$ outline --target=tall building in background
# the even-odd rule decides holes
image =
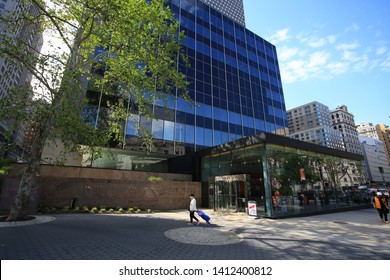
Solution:
[[[362,148],[365,159],[365,164],[369,179],[371,184],[390,184],[390,168],[384,146],[382,142],[376,138],[363,136],[359,135],[359,139],[362,145]]]
[[[163,109],[163,102],[158,102],[153,108],[157,118],[149,121],[143,116],[137,116],[137,111],[129,112],[136,115],[135,119],[130,117],[126,125],[126,144],[123,149],[138,150],[144,149],[139,144],[135,127],[140,124],[154,135],[154,147],[152,152],[175,155],[182,155],[265,131],[285,135],[287,125],[285,104],[277,56],[276,49],[272,44],[245,28],[245,22],[242,0],[213,0],[169,0],[168,4],[180,24],[180,29],[186,36],[183,42],[183,49],[189,61],[190,67],[180,60],[178,70],[186,74],[189,95],[197,106],[193,106],[180,98],[176,100],[168,98],[168,109]],[[90,105],[97,107],[100,103],[104,108],[104,101],[99,103],[99,92],[88,92],[87,96],[91,99]]]
[[[358,137],[358,133],[356,127],[353,114],[349,112],[347,106],[341,105],[335,109],[330,112],[331,117],[334,129],[340,131],[342,135],[345,149],[348,153],[349,152],[357,154],[362,154],[362,150],[360,142]]]
[[[377,123],[376,128],[378,135],[379,140],[381,140],[384,145],[385,150],[388,160],[389,166],[390,164],[390,127],[384,124],[378,124]]]
[[[330,115],[330,111],[328,106],[315,101],[289,110],[287,112],[289,136],[294,139],[312,143],[327,147],[341,150],[345,149],[342,136],[342,133],[334,129]]]
[[[374,125],[373,123],[367,122],[366,123],[362,123],[357,126],[357,130],[359,134],[359,135],[363,136],[370,137],[380,140],[383,143],[388,160],[390,166],[390,127],[384,124],[380,124]]]
[[[357,130],[359,135],[367,137],[371,137],[374,138],[379,139],[378,133],[374,124],[369,122],[365,122],[367,123],[361,123],[357,125]]]
[[[243,0],[200,0],[204,3],[208,5],[212,8],[218,11],[227,16],[236,22],[243,26],[245,26],[245,18]]]
[[[15,26],[19,27],[12,35],[15,40],[19,38],[27,38],[26,44],[36,49],[40,49],[42,46],[43,38],[40,30],[41,23],[37,21],[28,23],[17,16],[21,15],[27,11],[31,15],[38,15],[38,11],[36,7],[30,4],[22,3],[22,1],[12,0],[4,0],[0,2],[0,13],[3,15],[11,14],[11,16],[15,18]],[[30,72],[19,63],[14,63],[4,58],[0,57],[0,98],[5,98],[9,95],[12,88],[30,86],[32,76]],[[12,139],[8,139],[6,145],[15,145],[15,150],[7,154],[8,157],[20,157],[23,153],[23,146],[26,129],[26,125],[20,125],[12,131]],[[4,136],[11,128],[12,120],[4,120],[0,122],[0,142],[6,141]],[[8,32],[5,26],[0,24],[0,32]]]

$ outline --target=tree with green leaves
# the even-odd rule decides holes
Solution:
[[[319,177],[314,168],[312,159],[305,155],[301,155],[294,153],[287,153],[283,151],[271,151],[268,156],[271,163],[270,174],[271,177],[276,179],[281,185],[281,188],[284,193],[290,194],[290,190],[291,186],[300,185],[304,188],[308,182],[313,183],[319,181]],[[300,169],[304,170],[305,177],[304,180],[301,177]]]
[[[349,171],[351,168],[349,161],[345,159],[329,156],[324,156],[318,159],[320,163],[325,172],[326,177],[332,187],[341,191],[342,191],[340,182],[343,177],[345,176],[350,177],[349,175]],[[352,178],[350,178],[350,181],[352,181]]]
[[[122,141],[121,126],[127,116],[123,111],[124,104],[130,97],[137,108],[139,114],[152,118],[154,113],[149,109],[156,100],[166,100],[166,93],[187,98],[185,76],[177,71],[177,62],[181,53],[180,45],[183,35],[179,30],[178,25],[164,0],[52,0],[46,2],[42,0],[24,0],[19,2],[22,7],[35,7],[35,13],[31,13],[31,9],[20,9],[16,12],[1,15],[0,22],[7,32],[0,33],[0,57],[27,69],[33,77],[32,85],[21,85],[13,89],[0,99],[0,119],[18,123],[33,124],[34,136],[25,171],[21,180],[19,190],[8,217],[8,222],[25,218],[32,185],[36,184],[36,176],[39,172],[44,145],[51,138],[60,138],[68,151],[78,150],[79,143],[83,143],[94,149],[106,146],[109,141]],[[85,94],[86,88],[91,86],[115,97],[118,102],[110,105],[108,124],[98,128],[84,119],[82,112],[86,101]],[[36,32],[41,32],[46,40],[42,49],[30,43],[25,36],[17,36],[19,29],[33,24]],[[98,46],[100,52],[95,51]]]

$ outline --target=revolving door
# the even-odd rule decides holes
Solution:
[[[221,176],[209,177],[209,196],[210,208],[217,210],[226,210],[238,212],[246,212],[247,194],[247,175],[243,174],[237,175],[231,175]]]

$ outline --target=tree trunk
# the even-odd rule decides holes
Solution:
[[[32,147],[31,154],[29,159],[24,173],[22,177],[16,197],[6,221],[14,221],[23,220],[27,217],[28,205],[30,198],[32,188],[36,184],[37,180],[37,174],[39,174],[39,169],[41,161],[42,154],[46,141],[48,137],[48,133],[53,125],[54,120],[50,117],[46,117],[46,121],[43,121],[43,124],[39,124],[39,128],[36,133],[34,141]]]
[[[36,175],[38,171],[40,164],[40,157],[39,160],[31,160],[27,165],[27,167],[23,176],[20,183],[18,192],[12,206],[9,214],[6,221],[13,221],[24,220],[27,215],[28,205],[32,188],[36,183]]]

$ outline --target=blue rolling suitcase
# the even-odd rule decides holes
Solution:
[[[204,220],[209,224],[210,224],[210,217],[201,210],[197,210],[197,214]]]

